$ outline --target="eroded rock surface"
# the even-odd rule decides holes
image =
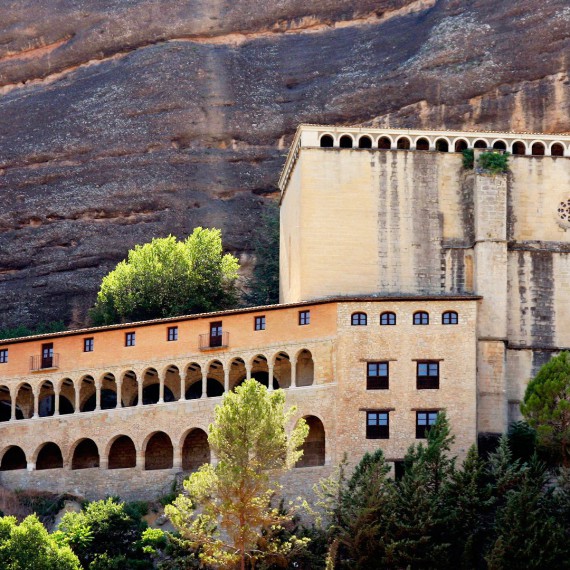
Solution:
[[[171,233],[183,238],[197,225],[221,227],[228,249],[248,257],[250,233],[265,202],[275,197],[277,179],[290,140],[299,122],[561,132],[570,131],[569,61],[570,47],[570,7],[567,0],[500,2],[493,0],[359,0],[280,0],[266,3],[250,0],[84,0],[11,0],[0,5],[0,326],[63,319],[74,326],[82,324],[102,277],[137,243]]]

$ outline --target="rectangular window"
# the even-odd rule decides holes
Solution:
[[[1,349],[0,352],[0,364],[3,363],[8,363],[8,349]]]
[[[41,368],[44,369],[53,367],[54,354],[53,347],[53,343],[46,343],[42,345],[42,359]]]
[[[129,347],[131,346],[135,346],[136,340],[136,333],[134,332],[127,332],[125,336],[125,346]]]
[[[437,421],[438,411],[417,411],[416,414],[416,439],[425,439],[430,428]]]
[[[167,341],[177,341],[178,339],[178,326],[167,327]]]
[[[380,411],[371,411],[367,413],[366,438],[369,439],[389,439],[389,413]]]
[[[84,352],[92,352],[94,349],[94,338],[90,337],[92,338],[85,338],[84,341]]]
[[[223,334],[222,321],[217,321],[210,323],[210,342],[209,347],[222,347]]]
[[[417,389],[439,389],[439,362],[435,361],[422,361],[417,363]]]
[[[310,323],[310,312],[311,311],[308,310],[304,311],[300,311],[299,314],[299,325],[309,325]]]
[[[405,464],[403,460],[395,460],[394,463],[394,478],[396,481],[400,481],[403,477],[405,473]]]
[[[385,390],[389,389],[389,362],[367,362],[367,390]]]
[[[254,320],[254,330],[257,331],[265,330],[266,326],[266,317],[264,316],[256,316]]]

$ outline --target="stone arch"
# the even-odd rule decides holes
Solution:
[[[35,396],[31,385],[27,382],[22,382],[16,389],[16,405],[21,411],[22,419],[28,419],[32,417],[34,412],[34,406]]]
[[[470,147],[469,146],[468,142],[464,139],[456,139],[454,143],[454,148],[455,152],[463,152],[463,151],[468,149]]]
[[[42,470],[63,468],[63,456],[60,448],[55,442],[47,442],[40,446],[34,455],[36,466],[36,470]]]
[[[445,137],[439,137],[435,142],[435,150],[439,152],[449,152],[450,145],[450,141]]]
[[[473,148],[480,149],[487,149],[489,146],[489,144],[487,140],[483,139],[477,139],[474,143]]]
[[[495,139],[497,140],[493,141],[492,148],[496,150],[501,150],[506,151],[507,149],[507,144],[505,140],[501,139]]]
[[[415,142],[415,149],[418,150],[422,151],[426,151],[430,150],[430,142],[428,138],[424,137],[418,137]]]
[[[390,137],[386,136],[383,136],[378,139],[378,148],[384,150],[390,150],[392,146],[392,141]]]
[[[11,407],[12,399],[10,391],[8,387],[4,385],[0,385],[0,422],[10,421],[11,417]]]
[[[544,156],[546,151],[544,143],[540,141],[534,141],[531,146],[531,154],[534,156]]]
[[[291,373],[292,369],[290,357],[286,352],[281,351],[273,356],[272,360],[274,367],[274,376],[277,380],[280,388],[290,388],[291,384]]]
[[[267,358],[264,354],[257,354],[251,358],[250,362],[251,370],[251,377],[264,386],[269,387],[269,362]],[[278,381],[273,375],[272,382],[273,389],[278,389],[279,385]]]
[[[58,381],[58,390],[60,395],[59,400],[59,415],[73,414],[75,410],[75,386],[73,380],[70,378],[63,378]]]
[[[126,370],[121,373],[121,399],[122,407],[130,407],[135,405],[138,400],[138,378],[136,372],[132,370]]]
[[[550,146],[550,155],[553,156],[557,156],[561,157],[564,156],[564,147],[562,143],[557,142],[553,142]]]
[[[132,468],[136,467],[136,448],[132,439],[126,435],[117,435],[109,442],[107,454],[108,462],[108,469],[117,469]]]
[[[82,438],[73,445],[71,452],[71,469],[75,470],[91,468],[98,468],[100,464],[100,458],[98,448],[95,442],[89,438]]]
[[[526,144],[522,141],[514,141],[512,145],[512,154],[515,155],[525,155],[526,153]]]
[[[55,412],[55,391],[53,383],[49,380],[44,380],[40,385],[38,397],[38,415],[41,417],[46,417],[53,416]]]
[[[117,385],[115,376],[112,372],[107,372],[100,377],[100,390],[101,388],[100,406],[102,410],[117,408]]]
[[[368,135],[363,135],[359,137],[358,142],[358,148],[365,149],[371,149],[372,147],[372,140],[370,136]]]
[[[352,135],[348,134],[344,134],[340,137],[339,142],[339,147],[342,148],[353,148],[354,144],[354,138]]]
[[[166,401],[166,388],[170,391],[175,401],[181,399],[181,381],[180,368],[174,364],[170,364],[163,369],[162,373],[164,378],[165,394],[165,403]]]
[[[6,471],[26,469],[27,465],[26,455],[21,447],[14,445],[9,446],[3,451],[0,462],[0,471]]]
[[[323,134],[320,138],[320,147],[327,148],[332,148],[334,145],[334,137],[330,134]]]
[[[184,395],[185,399],[194,399],[201,396],[202,368],[200,364],[196,362],[192,362],[185,367]],[[196,396],[198,390],[200,395]]]
[[[150,470],[169,469],[173,467],[173,446],[170,437],[165,432],[157,431],[148,436],[143,446],[145,462],[144,470]]]
[[[95,410],[95,397],[96,391],[94,378],[90,375],[84,375],[79,380],[79,385],[77,389],[79,394],[79,412],[89,412]]]
[[[228,362],[229,371],[230,377],[230,388],[233,389],[244,381],[247,375],[246,367],[245,362],[242,357],[235,357]]]
[[[398,138],[397,143],[397,149],[402,150],[410,150],[411,146],[411,142],[409,138],[404,136]]]
[[[296,468],[321,466],[325,465],[326,443],[326,438],[325,429],[322,421],[316,416],[312,415],[304,416],[309,428],[309,433],[302,446],[303,454],[301,458],[296,464]]]
[[[202,428],[192,428],[183,436],[181,445],[182,453],[182,469],[185,471],[192,471],[196,470],[202,465],[211,461],[211,456],[207,433]]]
[[[302,349],[297,353],[296,360],[296,385],[300,387],[313,385],[314,381],[314,363],[311,351],[307,349]]]

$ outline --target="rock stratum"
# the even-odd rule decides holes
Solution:
[[[276,183],[291,138],[299,122],[556,132],[570,132],[570,7],[567,0],[532,1],[460,0],[275,0],[269,3],[250,0],[7,0],[0,7],[0,327],[63,319],[72,326],[82,325],[102,278],[134,244],[171,233],[184,238],[196,225],[221,227],[227,247],[249,264],[250,233],[267,201],[276,198]]]

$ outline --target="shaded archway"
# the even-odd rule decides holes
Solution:
[[[72,456],[71,469],[75,470],[93,468],[98,468],[100,463],[98,450],[97,446],[93,440],[87,438],[82,440],[76,445]]]
[[[323,424],[321,420],[315,416],[307,416],[304,418],[307,423],[309,428],[309,433],[302,447],[303,455],[296,465],[296,467],[308,467],[321,466],[325,464],[325,432]]]
[[[78,391],[79,391],[79,410],[82,412],[89,412],[95,410],[96,396],[95,380],[92,376],[86,375],[80,379]]]
[[[486,149],[488,146],[488,145],[487,141],[480,139],[474,142],[474,148],[482,149]]]
[[[562,144],[558,143],[554,143],[551,147],[551,156],[557,156],[561,157],[564,156],[564,148]]]
[[[456,141],[455,142],[454,148],[455,152],[462,152],[468,148],[468,142],[462,139],[460,139]]]
[[[165,373],[164,385],[165,387],[164,401],[172,401],[180,399],[181,395],[181,381],[180,372],[178,367],[174,365],[171,365],[166,368]],[[166,400],[166,388],[170,391],[174,400]]]
[[[23,383],[18,389],[16,399],[16,405],[21,411],[22,416],[21,419],[28,419],[33,416],[34,408],[34,396],[32,388],[29,383]]]
[[[3,385],[4,386],[0,386],[0,422],[10,421],[11,417],[11,396],[10,391],[8,387]]]
[[[159,399],[160,385],[159,375],[155,368],[149,368],[142,373],[143,392],[143,405],[150,405],[158,403]],[[173,396],[171,391],[169,390],[169,401],[173,401]],[[136,396],[134,405],[138,405],[138,396]],[[165,400],[166,398],[166,389],[165,391]]]
[[[400,137],[397,141],[397,149],[402,150],[409,150],[411,145],[410,140],[409,138],[405,137]]]
[[[340,139],[339,144],[340,148],[352,148],[353,146],[353,140],[351,136],[347,135],[344,135],[340,137]]]
[[[442,138],[436,140],[435,147],[436,151],[443,152],[448,152],[449,150],[449,144],[447,140]]]
[[[182,448],[182,469],[185,471],[194,471],[206,463],[209,463],[211,459],[207,435],[205,431],[199,428],[194,428],[185,436]]]
[[[163,432],[155,432],[149,439],[145,448],[145,470],[150,470],[169,469],[173,467],[173,446],[169,436]]]
[[[506,141],[498,140],[493,143],[493,149],[497,150],[501,150],[506,151],[507,149]]]
[[[364,135],[359,138],[358,145],[358,147],[362,149],[371,149],[372,147],[372,140],[368,135]]]
[[[325,134],[320,139],[320,146],[324,148],[328,148],[333,147],[334,143],[334,139],[331,135]]]
[[[513,143],[512,148],[512,154],[515,155],[525,155],[526,153],[526,146],[524,142],[520,141],[517,141]]]
[[[539,142],[536,142],[532,145],[531,150],[531,154],[534,156],[544,156],[545,154],[545,147],[543,143]]]
[[[60,392],[59,403],[59,411],[60,415],[72,414],[75,410],[75,387],[73,381],[69,378],[64,378],[60,383],[59,394]]]
[[[298,353],[296,367],[296,385],[299,387],[312,385],[314,381],[314,364],[311,352],[307,348]]]
[[[187,399],[194,399],[201,396],[201,391],[202,373],[201,366],[197,363],[191,363],[186,368],[184,387],[184,397]],[[196,394],[199,392],[198,397]]]
[[[131,370],[124,372],[122,377],[121,392],[121,401],[123,407],[130,407],[135,405],[138,401],[138,385],[137,376],[135,372]]]
[[[63,468],[63,458],[61,450],[58,445],[52,442],[44,443],[37,456],[36,463],[36,470],[45,470],[50,469]]]
[[[428,139],[421,137],[423,138],[419,138],[416,142],[416,150],[422,151],[426,151],[430,149],[430,144]]]
[[[25,469],[27,468],[27,462],[25,454],[23,450],[18,446],[10,446],[6,451],[2,457],[0,464],[0,471],[7,471]]]
[[[378,148],[383,150],[387,150],[391,149],[391,140],[387,137],[381,137],[378,142]]]
[[[291,370],[292,370],[290,358],[288,354],[284,352],[279,352],[274,358],[274,376],[278,381],[278,386],[285,389],[290,388],[291,384]]]
[[[125,435],[121,435],[115,439],[110,448],[108,458],[108,469],[115,469],[132,468],[136,467],[136,449],[134,443],[131,438]]]

